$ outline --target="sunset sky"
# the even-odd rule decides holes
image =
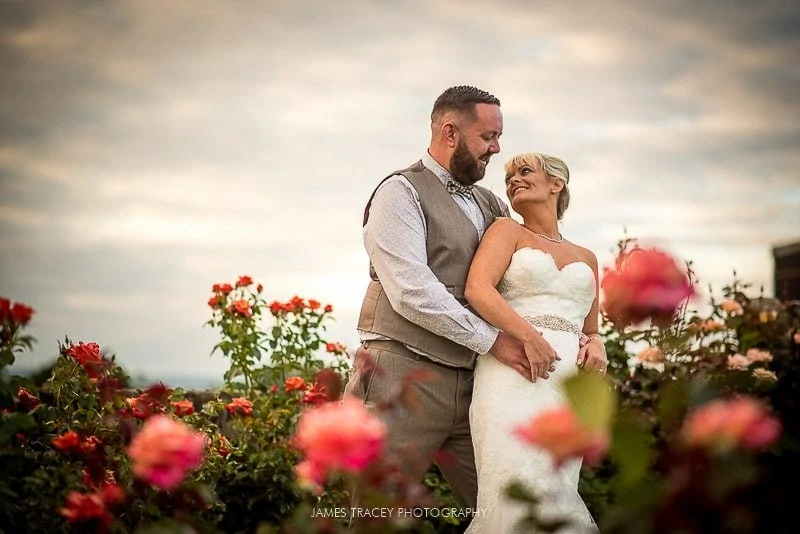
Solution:
[[[771,246],[800,240],[800,3],[793,1],[608,1],[594,2],[352,1],[176,2],[129,1],[32,2],[0,1],[0,294],[37,309],[30,331],[39,342],[19,363],[30,368],[54,358],[60,338],[95,342],[114,352],[129,372],[168,380],[188,376],[220,378],[228,362],[209,353],[218,336],[204,325],[211,285],[247,274],[264,284],[267,300],[287,300],[296,295],[332,304],[336,312],[327,337],[354,348],[357,312],[369,277],[360,224],[364,204],[381,177],[418,159],[427,146],[431,105],[442,89],[455,84],[474,84],[500,97],[505,123],[500,152],[490,163],[484,185],[503,195],[503,162],[518,152],[537,151],[559,156],[570,165],[572,202],[561,229],[567,238],[594,251],[603,265],[610,261],[615,243],[625,233],[665,247],[680,258],[693,260],[704,293],[730,281],[734,268],[742,279],[773,293]]]

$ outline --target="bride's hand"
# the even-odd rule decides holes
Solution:
[[[577,365],[586,371],[592,372],[603,375],[607,372],[607,368],[608,362],[604,344],[602,340],[598,337],[592,336],[586,344],[580,347],[577,360]]]
[[[526,356],[530,364],[532,379],[535,383],[537,376],[545,379],[549,378],[549,372],[556,370],[554,364],[556,360],[560,360],[556,352],[548,342],[540,336],[523,344]]]

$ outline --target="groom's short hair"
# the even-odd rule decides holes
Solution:
[[[464,85],[447,88],[435,101],[431,115],[432,122],[434,122],[443,115],[448,112],[456,112],[464,115],[471,120],[475,120],[476,116],[475,111],[475,104],[482,103],[500,106],[500,102],[498,98],[491,94],[474,86]]]

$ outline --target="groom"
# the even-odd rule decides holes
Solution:
[[[384,419],[389,429],[389,447],[394,450],[409,444],[419,462],[407,466],[407,476],[421,480],[435,455],[448,460],[437,463],[458,497],[470,508],[476,507],[477,482],[469,423],[469,413],[476,356],[489,352],[531,380],[531,367],[520,342],[477,317],[466,305],[464,290],[470,263],[484,232],[496,217],[510,216],[507,206],[492,192],[475,184],[482,179],[491,156],[499,152],[503,121],[498,98],[471,85],[447,88],[435,101],[431,116],[431,142],[420,161],[383,179],[366,205],[363,222],[363,239],[370,262],[370,281],[362,306],[358,326],[362,344],[356,353],[354,370],[344,392],[362,397],[367,407],[374,408],[393,394],[409,371],[432,371],[438,379],[412,384],[422,412],[411,411],[406,407]],[[370,359],[375,366],[363,365]]]

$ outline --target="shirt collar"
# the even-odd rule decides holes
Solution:
[[[444,168],[431,156],[427,150],[426,150],[421,160],[424,166],[434,173],[444,186],[449,180],[453,180],[452,175]]]

